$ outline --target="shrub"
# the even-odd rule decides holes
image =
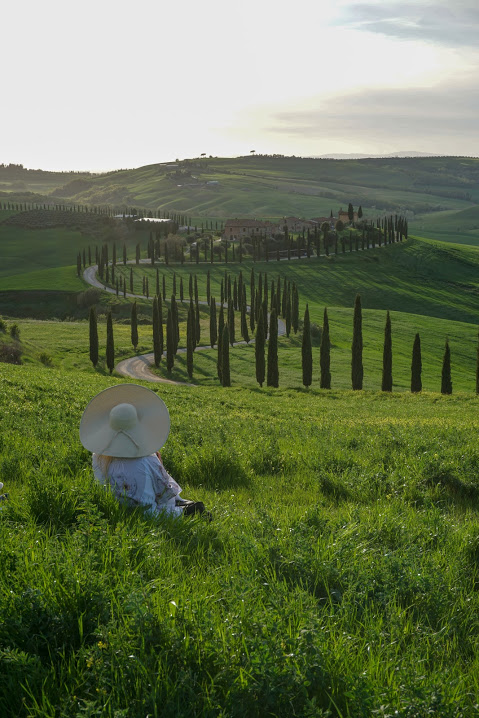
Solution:
[[[39,359],[41,363],[45,366],[52,366],[53,362],[52,357],[46,352],[41,352],[39,356]]]
[[[0,316],[0,333],[6,333],[7,331],[7,326],[5,320],[3,320]]]
[[[22,351],[21,347],[17,344],[12,344],[0,343],[0,362],[14,364],[19,365],[22,363],[21,359]]]
[[[20,331],[19,327],[16,323],[10,326],[10,334],[13,339],[18,341],[20,337]]]

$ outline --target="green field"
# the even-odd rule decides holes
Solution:
[[[477,450],[478,400],[474,394],[459,396],[272,390],[164,387],[159,391],[171,410],[172,431],[163,453],[165,464],[190,496],[204,501],[214,514],[214,522],[156,519],[122,508],[92,480],[88,454],[78,443],[78,424],[84,406],[95,393],[116,380],[63,370],[0,365],[2,415],[0,469],[11,499],[0,515],[1,566],[0,571],[0,713],[14,717],[128,716],[355,716],[477,716],[478,668],[477,664],[479,455]]]
[[[151,384],[171,410],[172,431],[162,453],[165,464],[189,497],[205,502],[214,520],[156,518],[121,506],[93,480],[89,455],[79,443],[78,427],[83,408],[98,391],[124,380],[109,376],[105,367],[106,311],[113,311],[116,361],[134,355],[130,339],[131,299],[91,290],[76,273],[75,256],[100,239],[71,229],[23,229],[0,224],[0,314],[6,328],[0,343],[12,343],[10,328],[19,325],[23,366],[0,363],[0,479],[11,497],[0,509],[0,716],[8,718],[245,718],[368,718],[372,716],[472,718],[478,714],[479,584],[479,397],[475,394],[479,304],[479,247],[418,237],[372,250],[291,261],[234,264],[132,265],[135,291],[140,294],[147,275],[151,296],[164,275],[167,299],[182,276],[185,302],[179,306],[180,348],[185,342],[189,276],[197,276],[200,300],[205,298],[207,271],[218,303],[223,276],[264,279],[296,282],[302,318],[307,303],[313,324],[313,385],[305,390],[301,380],[301,333],[279,338],[279,390],[256,385],[253,344],[231,349],[232,388],[221,388],[216,375],[216,349],[195,351],[193,386]],[[318,165],[246,158],[235,163],[235,173],[257,173],[268,186],[279,181],[306,190]],[[363,301],[364,391],[350,391],[353,302],[359,292]],[[396,161],[380,164],[385,191],[407,193],[426,179],[415,164],[414,174],[398,173]],[[319,339],[325,306],[330,323],[332,391],[319,389]],[[433,158],[440,187],[474,184],[475,161],[466,161],[461,181],[452,160]],[[391,311],[393,352],[393,393],[380,392],[385,313]],[[151,299],[139,297],[139,353],[152,352]],[[412,344],[416,331],[421,334],[424,392],[409,393]],[[443,238],[455,232],[459,213],[464,233],[473,232],[474,211],[453,206],[443,214]],[[93,300],[99,317],[100,363],[94,370],[89,359],[87,315]],[[453,395],[439,394],[445,338],[451,346]],[[347,178],[351,188],[378,177],[376,164],[352,164]],[[135,171],[146,201],[156,190],[152,166]],[[163,359],[158,374],[186,382],[185,354],[178,354],[172,374],[166,374]],[[201,346],[209,343],[208,311],[201,310]],[[343,163],[331,162],[329,182],[342,183]],[[226,160],[217,163],[226,178],[233,171]],[[130,265],[115,270],[129,281]],[[128,239],[128,255],[141,233],[136,234]],[[110,176],[121,186],[122,172]]]

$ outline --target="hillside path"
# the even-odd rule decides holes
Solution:
[[[151,353],[137,355],[121,361],[115,366],[115,371],[122,376],[146,381],[176,385],[188,386],[192,387],[197,385],[186,382],[180,382],[157,376],[149,368],[154,365],[154,355],[152,351]],[[112,294],[116,294],[116,289],[107,286],[98,279],[96,275],[98,268],[97,264],[84,269],[83,278],[90,285]],[[278,318],[278,336],[282,336],[286,334],[286,326],[282,319]],[[127,297],[142,299],[148,299],[146,296],[126,293]],[[211,346],[206,345],[197,347],[194,352],[211,349]],[[242,341],[236,342],[232,346],[237,346],[247,343]],[[185,353],[187,348],[179,348],[177,353]],[[146,264],[150,264],[150,260],[144,259],[139,262]],[[209,306],[205,300],[197,302],[202,305]],[[247,311],[250,312],[250,306],[247,306]],[[249,342],[254,343],[254,337]],[[134,264],[133,260],[127,263]]]

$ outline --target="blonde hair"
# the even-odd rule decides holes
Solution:
[[[98,455],[98,460],[105,479],[109,478],[108,477],[108,470],[114,458],[115,457],[104,455]]]

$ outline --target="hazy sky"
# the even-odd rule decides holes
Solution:
[[[479,155],[479,52],[479,7],[477,0],[418,2],[334,0],[243,0],[234,3],[223,0],[186,0],[166,3],[158,0],[85,0],[81,3],[56,0],[28,0],[2,7],[2,39],[0,45],[3,102],[0,114],[0,162],[17,162],[33,168],[101,170],[128,167],[205,154],[233,156],[250,152],[313,155],[332,153],[382,153],[413,150],[438,154]]]

